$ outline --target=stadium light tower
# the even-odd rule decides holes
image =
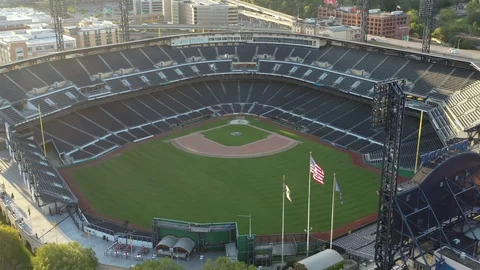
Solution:
[[[375,85],[374,89],[372,115],[372,129],[383,129],[386,137],[383,152],[382,169],[379,196],[379,203],[376,240],[375,247],[375,261],[377,269],[382,270],[390,270],[394,265],[397,246],[396,248],[391,240],[394,233],[394,222],[395,198],[397,191],[397,183],[402,132],[406,98],[405,94],[403,93],[404,81],[401,82],[396,79],[388,79]]]
[[[50,13],[53,19],[54,24],[54,28],[56,39],[57,50],[60,51],[64,51],[63,30],[62,20],[67,14],[67,9],[66,0],[49,0],[50,8]]]
[[[133,10],[133,0],[120,0],[121,23],[121,28],[122,32],[123,42],[127,42],[130,41],[129,30],[129,17],[128,15],[129,11]]]
[[[252,226],[251,219],[252,221],[251,217],[252,218],[251,214],[247,215],[236,215],[239,217],[249,218],[249,236],[251,239],[252,235]]]
[[[433,0],[421,0],[420,5],[419,16],[423,19],[424,23],[423,37],[422,42],[422,52],[425,53],[430,53],[431,37],[432,39],[431,34],[433,26]]]
[[[364,43],[368,43],[368,19],[370,4],[370,0],[357,0],[357,7],[360,7],[361,19],[361,26],[360,41]]]

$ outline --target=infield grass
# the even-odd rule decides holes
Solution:
[[[335,173],[343,191],[344,204],[336,204],[334,227],[338,227],[352,222],[377,211],[379,175],[367,169],[353,165],[349,154],[294,134],[270,124],[247,118],[255,126],[301,141],[297,146],[279,154],[263,157],[240,159],[225,159],[200,156],[181,151],[164,140],[227,124],[227,120],[221,120],[198,127],[184,130],[172,135],[155,140],[147,141],[118,154],[105,162],[79,168],[74,174],[74,178],[83,193],[98,212],[145,227],[150,229],[153,216],[195,222],[211,222],[238,221],[241,233],[248,233],[248,220],[236,215],[252,214],[252,229],[254,234],[277,234],[281,232],[282,197],[282,174],[286,175],[286,181],[292,192],[293,204],[286,201],[285,214],[285,233],[301,233],[306,227],[309,156],[309,151],[326,172],[325,185],[320,185],[315,182],[311,183],[311,225],[316,232],[329,230],[330,223],[333,173]]]
[[[202,132],[205,138],[216,142],[226,146],[240,146],[254,142],[263,139],[267,138],[270,134],[260,129],[253,127],[249,125],[226,125],[221,127],[216,128],[206,131]],[[232,135],[233,132],[240,132],[240,135]]]

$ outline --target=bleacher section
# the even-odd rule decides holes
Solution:
[[[58,152],[71,161],[76,161],[97,156],[129,143],[193,123],[211,116],[238,113],[249,113],[269,118],[284,125],[315,136],[339,147],[366,154],[370,152],[372,157],[381,152],[383,133],[371,132],[370,125],[371,106],[365,103],[288,83],[257,80],[253,81],[235,80],[207,82],[201,82],[183,85],[172,89],[139,95],[135,97],[93,106],[59,117],[44,124],[45,137],[56,145]],[[415,150],[411,143],[416,141],[416,131],[410,123],[417,124],[415,118],[406,115],[407,128],[404,134],[404,148],[402,156],[406,160],[404,165],[413,165],[411,158]],[[422,148],[422,152],[434,151],[442,144],[429,123],[424,130],[425,142]],[[35,137],[40,143],[39,127],[35,127]]]
[[[374,247],[376,236],[376,224],[368,225],[368,226],[353,232],[341,237],[334,240],[333,244],[335,247],[339,247],[345,250],[352,255],[356,256],[361,258],[370,260],[374,258],[375,251]]]
[[[447,111],[458,120],[460,124],[463,129],[467,129],[476,126],[480,124],[480,81],[478,80],[473,83],[459,91],[456,92],[447,98],[445,102]]]
[[[37,205],[46,205],[55,202],[62,202],[67,205],[72,205],[77,204],[78,200],[66,184],[55,168],[49,162],[36,142],[28,138],[21,138],[18,136],[13,136],[12,141],[12,145],[15,159],[22,167],[28,173],[27,186],[33,185],[36,188],[28,189],[36,193],[34,194]]]
[[[198,77],[232,73],[232,62],[258,62],[258,70],[254,73],[296,79],[335,91],[371,98],[375,83],[393,76],[407,80],[407,93],[425,97],[444,97],[446,106],[428,110],[427,132],[423,151],[431,151],[433,147],[442,146],[442,142],[455,137],[459,130],[478,124],[480,117],[479,85],[480,75],[474,71],[457,67],[453,68],[431,62],[424,62],[405,57],[386,55],[376,52],[337,46],[328,44],[317,49],[277,44],[238,43],[234,45],[220,45],[174,48],[167,45],[156,45],[119,51],[112,51],[47,62],[0,74],[0,117],[13,126],[24,123],[38,116],[38,107],[43,114],[53,113],[72,106],[81,105],[98,98],[141,90]],[[136,97],[83,109],[70,116],[63,116],[51,122],[46,131],[46,139],[53,142],[58,150],[75,160],[93,157],[130,142],[164,132],[193,119],[212,114],[250,113],[277,119],[294,127],[314,135],[340,147],[363,153],[369,153],[371,160],[375,160],[384,134],[371,131],[369,125],[370,106],[336,96],[281,82],[251,81],[210,81],[206,83],[184,83],[175,89],[147,94],[139,92]],[[410,166],[415,133],[407,127],[404,136],[404,166]],[[39,139],[39,128],[32,128],[35,138]],[[58,125],[64,127],[66,133],[54,128]],[[406,121],[414,122],[412,117],[407,116]],[[77,134],[84,139],[71,137]],[[428,109],[430,105],[423,103]]]

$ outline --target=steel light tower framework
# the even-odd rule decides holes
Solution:
[[[56,39],[57,50],[60,51],[64,51],[63,30],[63,26],[62,21],[64,17],[66,17],[67,13],[67,9],[66,0],[49,0],[50,8],[50,13],[53,19],[54,24],[54,28]]]
[[[397,191],[397,182],[399,166],[399,158],[404,115],[406,99],[403,89],[405,82],[394,79],[388,79],[377,84],[374,88],[372,115],[372,128],[377,129],[384,129],[386,138],[383,151],[383,155],[381,179],[379,194],[379,202],[377,230],[375,249],[375,261],[377,269],[386,270],[390,270],[394,264],[394,248],[392,237],[394,230],[394,222],[395,198]]]
[[[367,40],[368,32],[368,19],[370,4],[370,0],[357,0],[356,5],[360,8],[361,20],[361,25],[360,29],[361,29],[360,37],[360,41],[364,43],[367,43],[368,39]]]
[[[366,43],[368,42],[368,18],[369,14],[370,2],[369,0],[364,0],[362,1],[361,20],[361,42]]]
[[[129,11],[133,10],[133,0],[120,0],[121,23],[121,26],[123,42],[127,42],[130,41],[129,30]]]
[[[420,9],[419,13],[420,17],[424,20],[424,26],[422,44],[422,52],[425,53],[429,53],[430,51],[431,40],[431,36],[433,25],[433,0],[421,0],[420,5]]]

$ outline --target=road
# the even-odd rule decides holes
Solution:
[[[474,60],[474,62],[480,62],[480,51],[476,50],[461,50],[457,53],[453,53],[450,51],[453,47],[447,47],[435,44],[431,44],[430,52],[439,55],[461,60],[463,61],[468,60]],[[422,43],[416,42],[406,41],[381,37],[373,36],[369,36],[369,38],[375,38],[377,39],[376,43],[379,45],[388,44],[396,47],[400,47],[417,51],[422,51]]]
[[[264,32],[269,33],[267,32],[286,33],[291,33],[290,29],[269,28],[261,27],[235,26],[231,25],[229,26],[207,25],[203,25],[177,24],[149,24],[147,25],[129,25],[130,29],[143,29],[147,30],[154,29],[196,29],[203,30],[201,29],[208,30],[221,30],[228,31],[226,30],[239,31],[249,31]]]

